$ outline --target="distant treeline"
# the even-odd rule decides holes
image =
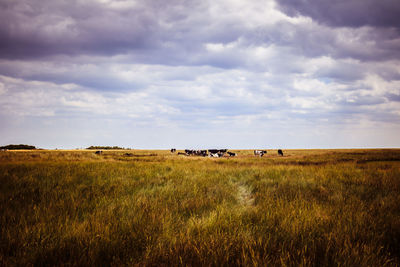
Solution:
[[[34,146],[22,144],[17,145],[13,144],[12,144],[5,146],[1,146],[0,149],[16,150],[19,149],[36,149],[36,147]]]
[[[126,149],[128,148],[123,148],[116,146],[91,146],[85,149],[97,149],[95,150],[102,149],[106,150],[109,149],[115,149],[113,150],[120,149]]]

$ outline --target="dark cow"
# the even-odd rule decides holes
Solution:
[[[98,151],[96,151],[95,154],[97,155],[101,155],[102,153],[102,151],[100,150]]]
[[[283,156],[283,151],[280,149],[278,149],[278,155]]]
[[[224,156],[224,155],[227,151],[227,149],[208,149],[208,152],[211,154],[213,154],[213,157],[216,157],[217,154],[219,158],[220,157]]]
[[[238,154],[231,152],[227,152],[230,157],[238,156],[236,155]]]
[[[256,156],[260,156],[261,157],[265,154],[267,154],[267,151],[265,150],[254,150],[254,155]]]
[[[187,156],[192,155],[194,154],[194,150],[186,149],[185,150],[186,155],[189,155]]]
[[[132,153],[125,153],[124,156],[126,156],[131,157],[135,155]]]
[[[175,147],[174,149],[173,147],[170,151],[171,153],[175,153],[176,151]]]
[[[204,157],[208,156],[207,150],[199,150],[198,153],[199,156],[203,156]]]
[[[228,149],[208,149],[208,152],[212,153],[216,153],[221,152],[222,153],[226,153]]]
[[[223,157],[224,155],[227,151],[227,149],[208,149],[209,155],[211,157]]]

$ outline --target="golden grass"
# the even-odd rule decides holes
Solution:
[[[255,157],[250,150],[235,151],[240,155],[234,158],[217,158],[187,157],[160,150],[105,151],[100,156],[91,151],[9,151],[0,153],[0,265],[112,265],[155,266],[198,265],[230,266],[234,265],[257,266],[273,265],[332,266],[396,266],[400,265],[400,150],[289,150],[280,158],[274,150],[261,158]]]

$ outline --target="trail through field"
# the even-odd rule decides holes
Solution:
[[[244,206],[250,206],[254,204],[254,199],[251,194],[250,188],[248,186],[241,184],[239,184],[238,187],[238,197],[239,203],[240,203]]]

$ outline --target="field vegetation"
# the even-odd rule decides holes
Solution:
[[[111,150],[97,156],[93,151],[0,151],[0,266],[88,265],[103,266],[115,265],[144,266],[267,266],[400,266],[400,150],[387,150],[284,150],[284,157],[279,157],[274,149],[263,157],[255,157],[250,150],[237,151],[238,157],[222,158],[187,157],[164,151],[131,150],[127,156],[126,151]]]

